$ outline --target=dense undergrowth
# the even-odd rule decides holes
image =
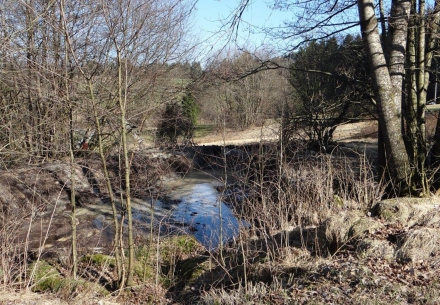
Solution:
[[[220,195],[246,223],[235,239],[223,244],[215,251],[207,251],[192,236],[138,236],[136,243],[135,284],[123,290],[116,289],[115,264],[111,246],[104,248],[82,248],[78,278],[72,279],[68,247],[52,247],[50,251],[29,254],[31,240],[23,239],[17,244],[18,231],[22,229],[19,224],[29,221],[29,214],[22,215],[20,219],[3,217],[1,231],[1,284],[3,289],[30,290],[41,293],[53,293],[66,302],[87,304],[105,300],[130,304],[439,304],[440,240],[440,207],[437,198],[409,198],[382,200],[385,187],[375,175],[375,170],[366,153],[336,146],[330,153],[317,153],[297,144],[282,149],[274,145],[253,145],[231,148],[221,151],[223,157],[217,166],[228,175],[223,176],[224,187],[219,187]],[[138,168],[136,173],[143,175],[142,170]]]

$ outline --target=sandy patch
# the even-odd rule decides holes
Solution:
[[[251,127],[245,130],[228,129],[219,131],[203,137],[196,138],[194,142],[199,145],[235,145],[273,141],[277,140],[279,136],[279,123],[273,123],[257,127]],[[336,128],[334,135],[334,141],[343,142],[361,141],[367,143],[377,143],[377,123],[374,121],[366,121],[364,122],[360,122],[341,125]]]

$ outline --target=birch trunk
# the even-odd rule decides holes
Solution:
[[[375,96],[377,101],[378,112],[382,135],[383,136],[388,172],[396,190],[400,194],[408,192],[409,178],[409,161],[402,135],[401,114],[401,106],[396,104],[396,95],[399,95],[396,88],[398,86],[402,89],[402,84],[393,83],[382,46],[380,36],[378,29],[378,22],[376,18],[374,9],[375,5],[373,0],[358,0],[359,15],[362,34],[371,70]],[[393,48],[404,52],[406,44],[406,36],[399,39],[391,39],[395,44]]]

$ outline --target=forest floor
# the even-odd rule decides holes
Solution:
[[[115,295],[100,296],[94,291],[73,291],[74,296],[18,290],[0,284],[0,304],[46,305],[85,304],[292,304],[440,304],[440,199],[434,196],[427,198],[404,198],[375,201],[367,208],[359,208],[335,195],[333,204],[340,206],[335,214],[330,216],[319,225],[301,228],[291,228],[271,234],[267,233],[247,240],[240,240],[222,253],[208,253],[199,247],[191,256],[177,251],[173,269],[176,277],[180,275],[180,282],[168,289],[151,288],[152,284],[141,284],[119,297]],[[366,153],[374,158],[377,134],[373,121],[339,126],[334,137],[342,147]],[[276,125],[270,124],[263,128],[257,127],[244,131],[227,130],[221,133],[212,133],[196,139],[196,143],[201,145],[242,144],[257,142],[261,139],[269,141],[277,138]],[[90,226],[83,226],[81,241],[103,242],[88,235],[92,230]],[[97,204],[89,204],[86,209],[88,218],[99,212]],[[24,183],[35,178],[32,171],[26,170],[22,177]],[[57,231],[58,237],[64,238],[69,226]],[[4,280],[7,276],[2,265],[0,271]],[[68,204],[64,198],[61,203],[68,212]],[[40,168],[34,175],[44,177]],[[60,182],[66,177],[57,177]],[[64,239],[64,243],[68,244],[70,240]],[[247,281],[242,278],[246,273]],[[79,227],[83,223],[80,218]]]

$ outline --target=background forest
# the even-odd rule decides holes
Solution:
[[[297,51],[282,57],[273,57],[263,52],[234,51],[224,52],[203,65],[188,55],[197,47],[186,32],[192,8],[190,3],[181,3],[178,10],[171,4],[127,3],[92,5],[82,2],[70,2],[66,4],[33,2],[26,5],[9,3],[2,12],[2,86],[1,95],[3,118],[1,132],[3,161],[5,166],[22,162],[40,162],[46,158],[58,158],[68,155],[71,140],[75,151],[86,140],[90,146],[97,144],[96,118],[105,132],[106,145],[113,145],[119,141],[121,129],[118,122],[121,109],[117,107],[119,99],[124,99],[127,123],[136,126],[138,134],[146,134],[161,123],[159,119],[167,105],[182,105],[186,96],[190,96],[196,110],[191,119],[194,125],[210,125],[244,129],[253,125],[261,125],[266,119],[280,119],[283,111],[294,117],[316,121],[318,115],[330,128],[360,115],[371,116],[375,114],[368,102],[368,76],[361,40],[350,35],[307,44]],[[309,136],[325,142],[331,131],[314,131]],[[155,18],[141,19],[150,15]]]

